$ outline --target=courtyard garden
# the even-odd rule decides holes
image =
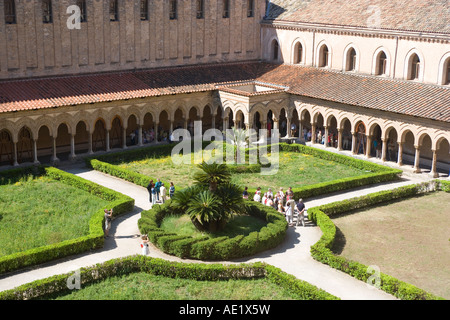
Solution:
[[[435,192],[397,201],[390,201],[377,206],[353,211],[349,213],[332,219],[337,228],[336,239],[332,249],[334,253],[354,261],[358,261],[366,265],[377,265],[382,272],[397,278],[442,297],[450,300],[450,255],[449,236],[450,216],[448,208],[450,201],[450,193],[442,192]]]
[[[151,242],[164,252],[178,257],[209,261],[239,258],[274,248],[284,241],[287,225],[285,218],[272,208],[247,200],[241,203],[243,186],[267,188],[292,187],[296,199],[345,190],[360,186],[397,179],[401,171],[303,146],[280,144],[279,159],[279,170],[274,180],[262,178],[258,171],[262,165],[237,167],[219,167],[225,174],[218,180],[211,180],[214,174],[200,180],[199,167],[193,164],[174,166],[169,156],[172,146],[160,146],[106,155],[86,160],[88,166],[145,187],[149,180],[178,181],[177,197],[142,213],[138,225],[140,232],[148,235]],[[423,191],[423,186],[411,186],[309,209],[308,214],[312,222],[322,229],[323,236],[311,249],[311,257],[364,281],[368,281],[367,265],[378,265],[382,271],[380,288],[402,299],[435,299],[440,296],[449,297],[441,279],[448,279],[448,235],[444,231],[449,222],[444,213],[449,193]],[[42,298],[75,299],[215,299],[214,292],[221,292],[219,299],[278,299],[337,299],[332,296],[271,266],[261,265],[245,265],[227,266],[219,264],[175,263],[140,256],[114,260],[82,270],[84,283],[83,290],[67,291],[67,275],[46,279],[0,294],[0,299]],[[133,204],[129,199],[88,183],[54,168],[41,169],[39,174],[30,175],[27,171],[2,178],[0,204],[13,203],[0,217],[0,223],[7,222],[12,215],[36,225],[31,232],[36,232],[41,242],[35,245],[38,254],[30,255],[30,250],[12,244],[9,252],[0,257],[0,273],[61,257],[59,245],[69,242],[64,248],[77,248],[64,253],[68,255],[100,247],[103,241],[101,228],[103,207],[116,207],[120,213],[129,212]],[[210,219],[223,211],[224,202],[231,208],[225,223],[212,232],[208,230]],[[94,238],[88,245],[78,239],[71,240],[70,230],[59,230],[57,225],[78,224],[75,233],[85,238]],[[25,201],[20,194],[26,194],[45,203]],[[82,218],[76,216],[82,211],[95,213]],[[19,222],[5,223],[9,234],[15,232],[8,226]],[[64,214],[60,212],[67,212],[66,220],[53,219]],[[230,192],[219,192],[222,183]],[[443,183],[439,189],[448,191],[448,185]],[[236,204],[232,198],[224,198],[224,194],[235,196]],[[75,199],[67,200],[67,194],[73,194]],[[15,237],[27,237],[25,226],[24,233]],[[404,211],[410,207],[418,210]],[[419,269],[414,268],[420,260]]]

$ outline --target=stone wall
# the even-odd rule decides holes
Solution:
[[[260,58],[260,19],[264,14],[265,2],[261,0],[255,1],[255,13],[253,17],[247,17],[247,0],[231,0],[229,18],[223,18],[222,1],[205,1],[204,18],[197,19],[195,0],[178,0],[178,19],[169,20],[169,1],[157,0],[149,0],[149,20],[142,21],[140,17],[140,0],[119,0],[119,21],[110,21],[109,12],[109,1],[99,0],[87,0],[87,22],[83,22],[80,29],[68,29],[67,22],[73,13],[66,13],[69,6],[75,4],[76,0],[64,0],[52,1],[53,15],[53,23],[42,23],[41,0],[16,0],[16,24],[5,24],[4,1],[0,1],[0,79],[113,71],[219,62],[252,60]]]

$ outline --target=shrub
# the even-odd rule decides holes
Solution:
[[[253,232],[248,235],[244,236],[229,237],[225,236],[215,238],[203,237],[199,238],[185,237],[175,234],[166,232],[159,227],[165,215],[173,214],[171,203],[156,206],[149,210],[142,212],[138,224],[140,232],[148,235],[151,242],[160,249],[165,252],[179,257],[206,260],[222,260],[235,258],[252,255],[265,250],[273,248],[282,243],[285,237],[287,228],[287,223],[283,216],[270,207],[248,200],[245,205],[249,208],[248,213],[252,216],[266,221],[267,225],[258,232]]]

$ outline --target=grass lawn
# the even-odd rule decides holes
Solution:
[[[286,190],[289,186],[293,187],[318,183],[348,177],[358,176],[367,173],[366,171],[354,168],[331,161],[321,159],[308,155],[292,152],[279,152],[279,169],[276,175],[262,175],[258,173],[245,173],[233,174],[231,182],[251,188],[261,187],[263,191],[270,187],[274,190],[278,190],[281,186]],[[171,156],[164,156],[117,164],[119,167],[134,171],[152,177],[159,178],[164,182],[174,182],[175,186],[178,190],[182,189],[192,184],[194,172],[198,170],[194,164],[174,164],[172,160]]]
[[[34,178],[30,177],[13,184],[0,186],[0,256],[7,255],[46,245],[80,237],[89,234],[89,221],[92,214],[106,205],[108,202],[76,188],[64,184],[46,177]]]
[[[59,297],[58,300],[286,300],[295,299],[295,296],[276,285],[265,279],[238,280],[218,281],[200,281],[176,278],[175,279],[143,273],[137,273],[119,277],[111,277],[99,283],[94,284],[75,291],[69,295]]]
[[[166,216],[163,220],[160,227],[167,232],[173,232],[179,235],[196,237],[207,236],[214,238],[223,236],[234,237],[238,235],[247,235],[254,231],[258,231],[267,224],[264,220],[249,216],[234,216],[227,224],[224,230],[214,233],[202,233],[196,228],[187,215],[183,215],[181,216]]]
[[[379,267],[381,272],[416,286],[445,299],[450,299],[450,228],[450,212],[448,208],[450,201],[450,193],[440,192],[435,192],[418,197],[390,203],[365,210],[359,210],[351,214],[332,219],[338,229],[333,251],[338,254],[352,260],[358,261],[368,266],[375,265]]]

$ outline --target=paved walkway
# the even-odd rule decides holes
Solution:
[[[112,259],[131,255],[140,254],[139,233],[137,222],[140,217],[140,212],[151,207],[146,189],[123,180],[95,171],[87,169],[80,165],[72,165],[60,168],[81,177],[87,179],[132,197],[136,200],[133,212],[115,219],[110,233],[111,237],[106,239],[104,248],[92,252],[74,256],[54,262],[0,276],[0,291],[10,289],[26,283],[58,274],[71,273],[81,267],[91,266]],[[277,267],[284,271],[310,283],[344,300],[390,300],[396,298],[363,282],[314,260],[310,255],[310,246],[317,242],[321,236],[321,232],[318,227],[307,221],[306,227],[292,227],[288,229],[286,241],[279,247],[248,258],[230,261],[221,263],[249,263],[257,261],[262,261]],[[360,188],[345,192],[328,195],[314,199],[309,199],[304,203],[309,208],[323,204],[354,197],[378,191],[385,190],[416,183],[430,179],[425,175],[417,175],[413,176],[405,175],[405,178],[399,181]],[[181,259],[166,254],[151,246],[149,256],[173,261],[194,262],[200,261]]]

